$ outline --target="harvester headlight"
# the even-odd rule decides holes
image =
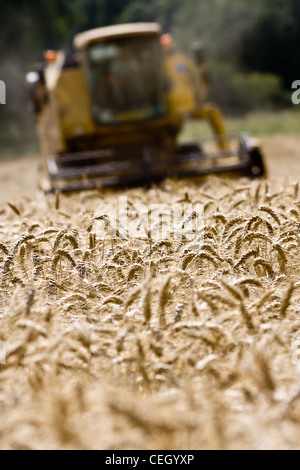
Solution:
[[[26,76],[26,82],[31,85],[34,84],[39,81],[39,74],[36,72],[29,72]]]

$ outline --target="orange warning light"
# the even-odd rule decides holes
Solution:
[[[167,48],[171,46],[173,42],[173,40],[170,34],[163,34],[160,39],[160,44],[161,42],[162,47]]]
[[[45,50],[44,56],[45,60],[50,63],[53,62],[55,62],[57,59],[57,52],[53,50],[47,50],[46,52]]]

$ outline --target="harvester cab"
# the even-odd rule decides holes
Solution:
[[[45,66],[37,72],[28,74],[27,79],[34,108],[38,116],[38,128],[47,177],[43,184],[43,189],[64,191],[118,185],[129,185],[155,182],[167,177],[187,177],[222,172],[239,172],[254,177],[264,175],[264,166],[260,150],[255,141],[246,135],[227,137],[222,116],[217,108],[205,103],[209,77],[202,49],[196,44],[194,48],[195,61],[173,50],[171,36],[161,34],[160,26],[155,23],[135,23],[99,28],[78,34],[74,39],[75,55],[69,56],[62,52],[48,51],[45,57]],[[208,142],[178,143],[178,136],[188,119],[208,119],[215,137]]]

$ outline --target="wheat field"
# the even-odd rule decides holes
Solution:
[[[300,216],[300,191],[298,183],[273,183],[210,177],[203,182],[175,181],[168,180],[150,189],[135,188],[127,191],[89,191],[76,194],[17,198],[0,206],[0,340],[6,344],[6,364],[0,365],[0,449],[300,449],[300,284],[299,280]],[[98,207],[103,202],[115,203],[118,197],[125,194],[132,201],[149,205],[187,201],[203,204],[205,213],[202,244],[195,248],[188,239],[138,240],[116,234],[116,238],[99,239],[95,227],[99,218]]]

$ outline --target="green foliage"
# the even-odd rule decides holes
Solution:
[[[299,56],[300,34],[300,2],[297,0],[269,0],[262,3],[261,14],[253,29],[246,34],[242,39],[242,45],[240,57],[240,62],[249,69],[254,68],[263,72],[269,72],[274,73],[282,77],[286,87],[290,87],[292,82],[299,78]]]
[[[283,96],[280,77],[272,74],[265,74],[258,72],[244,73],[237,71],[235,67],[229,62],[218,62],[211,64],[212,74],[214,78],[210,96],[211,100],[215,101],[225,110],[234,112],[245,111],[249,111],[254,109],[266,107],[272,103],[274,104],[283,102]]]
[[[277,134],[284,135],[292,135],[299,134],[300,109],[296,108],[285,110],[276,111],[272,110],[268,111],[252,111],[241,116],[227,118],[226,123],[227,132],[231,135],[237,135],[241,133],[246,132],[256,137],[265,136],[272,136]],[[202,123],[194,122],[190,122],[186,125],[181,134],[180,137],[181,142],[189,142],[201,138],[206,138],[212,136],[212,131],[209,125],[203,121]]]
[[[234,76],[233,82],[237,97],[240,103],[242,103],[244,99],[245,108],[250,101],[252,107],[256,108],[262,106],[276,98],[280,94],[281,82],[280,78],[271,74],[264,74],[257,72],[246,74],[238,74]]]
[[[173,29],[175,15],[181,8],[183,3],[182,0],[156,0],[148,1],[132,0],[127,2],[127,6],[123,10],[118,19],[119,22],[146,21],[158,21],[166,32]]]
[[[206,46],[208,59],[213,73],[214,84],[209,97],[226,110],[245,111],[264,106],[290,104],[291,82],[300,78],[298,74],[298,46],[300,42],[300,0],[206,0],[72,0],[53,0],[49,2],[38,0],[11,0],[1,4],[0,29],[0,78],[6,82],[8,98],[6,106],[1,108],[0,123],[0,144],[10,138],[16,140],[18,135],[20,141],[32,132],[33,123],[26,105],[26,93],[24,87],[24,75],[33,67],[35,62],[42,60],[42,51],[47,48],[71,47],[73,37],[77,32],[95,27],[117,23],[141,21],[157,21],[161,23],[163,30],[173,32],[177,47],[189,53],[192,41],[199,40]]]

